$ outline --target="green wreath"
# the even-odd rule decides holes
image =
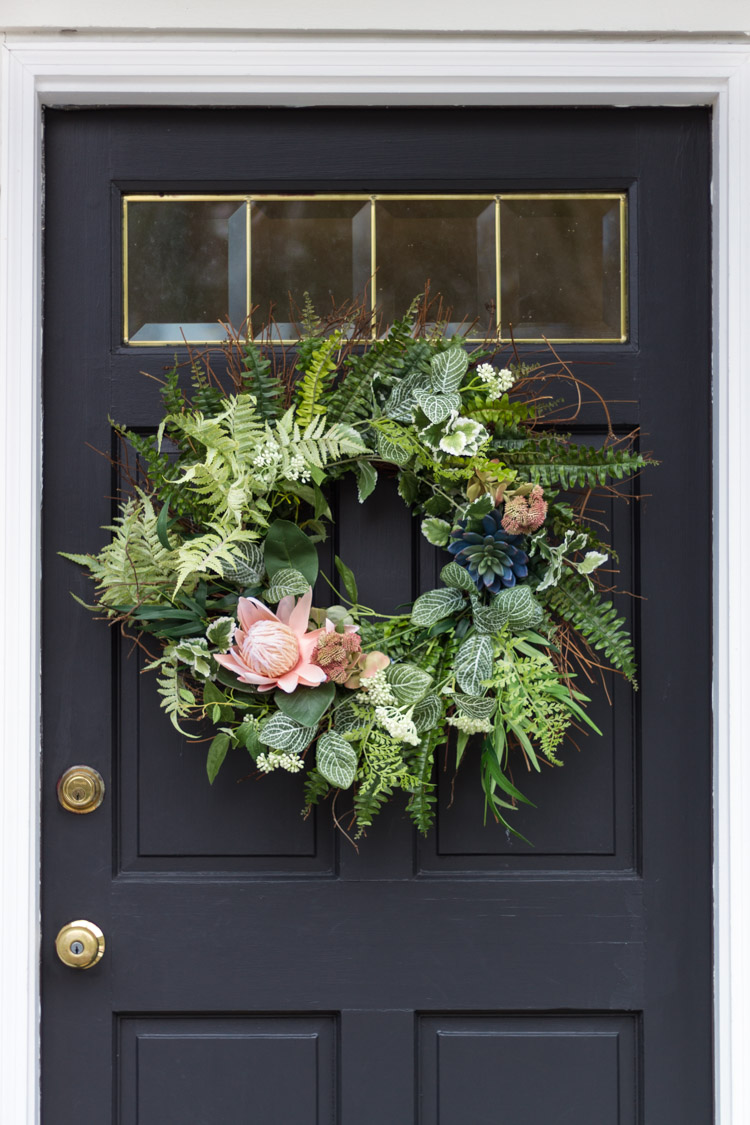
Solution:
[[[515,351],[499,360],[497,343],[469,349],[464,337],[427,329],[424,307],[418,302],[380,338],[362,344],[355,316],[319,321],[308,308],[303,335],[293,355],[233,336],[223,351],[230,389],[213,372],[209,357],[190,357],[191,390],[185,391],[177,361],[162,386],[164,415],[155,437],[117,429],[137,453],[143,477],[119,506],[108,543],[95,555],[64,555],[87,569],[97,585],[95,607],[147,648],[164,711],[186,738],[205,738],[207,722],[213,729],[206,762],[211,783],[230,749],[250,753],[259,773],[304,771],[307,807],[341,790],[351,791],[353,824],[360,835],[389,797],[402,790],[416,828],[425,833],[434,821],[436,750],[454,737],[457,766],[470,757],[481,778],[486,812],[513,831],[512,812],[527,800],[512,780],[514,759],[537,772],[545,762],[560,767],[563,743],[581,723],[595,730],[576,678],[583,668],[589,681],[605,662],[634,682],[634,647],[599,570],[615,552],[584,519],[588,497],[597,489],[617,495],[617,486],[651,462],[634,449],[635,433],[594,447],[578,444],[559,428],[572,418],[545,390],[578,380],[562,361],[526,364]],[[317,547],[331,528],[330,485],[354,472],[361,504],[377,486],[379,471],[398,475],[398,490],[430,544],[446,551],[440,587],[421,594],[407,612],[389,617],[361,604],[353,571],[340,558],[329,604],[311,604],[319,570]]]

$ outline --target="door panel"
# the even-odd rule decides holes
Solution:
[[[268,1122],[355,1125],[575,1121],[583,1125],[703,1125],[711,1119],[710,445],[709,112],[701,109],[631,110],[361,109],[49,111],[46,124],[43,883],[43,1118],[45,1125]],[[629,343],[561,347],[609,402],[617,433],[641,425],[641,443],[663,462],[644,478],[641,502],[602,505],[631,598],[621,598],[638,644],[640,692],[611,677],[591,694],[603,737],[581,737],[561,769],[522,779],[536,807],[516,817],[533,849],[483,821],[476,762],[468,758],[458,776],[439,759],[437,828],[422,841],[396,803],[382,815],[356,852],[334,829],[327,805],[303,821],[299,777],[250,778],[243,758],[230,758],[211,789],[205,779],[204,748],[187,744],[170,728],[137,652],[72,602],[70,590],[87,599],[86,581],[55,553],[99,549],[120,482],[100,451],[117,452],[107,415],[133,428],[154,429],[160,418],[157,383],[140,375],[170,366],[173,350],[121,346],[121,196],[136,191],[317,191],[627,191],[629,219]],[[436,584],[440,563],[386,478],[363,507],[348,487],[331,497],[338,523],[320,558],[329,569],[335,551],[356,571],[363,600],[387,612]],[[88,917],[104,929],[108,945],[102,963],[84,974],[67,969],[54,957],[54,937],[63,922]],[[105,803],[91,816],[71,816],[56,804],[54,783],[66,767],[81,761],[98,768],[108,785]],[[602,438],[602,411],[585,401],[573,427],[593,443]]]

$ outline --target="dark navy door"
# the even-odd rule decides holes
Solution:
[[[325,109],[49,111],[46,122],[43,863],[43,1120],[46,1125],[497,1125],[704,1125],[712,1119],[711,998],[710,444],[709,112],[701,109]],[[122,343],[121,197],[135,192],[280,192],[297,190],[410,192],[565,191],[627,193],[629,222],[627,342],[560,346],[609,402],[619,432],[641,426],[642,444],[663,462],[641,484],[648,497],[601,512],[612,525],[639,655],[639,694],[617,681],[594,706],[605,737],[583,739],[561,769],[529,780],[524,787],[537,806],[517,822],[536,847],[527,848],[493,824],[483,828],[477,778],[469,763],[455,782],[440,766],[438,827],[423,841],[397,806],[377,822],[358,853],[335,832],[327,808],[303,821],[300,786],[289,776],[243,783],[247,762],[231,759],[209,790],[203,755],[170,729],[136,651],[70,599],[86,585],[56,551],[99,549],[119,482],[105,455],[115,450],[108,416],[143,431],[159,424],[157,383],[140,375],[170,364],[174,347],[132,348]],[[384,486],[366,507],[366,525],[341,524],[340,554],[357,570],[361,588],[384,609],[413,597],[434,563],[418,551],[402,502]],[[71,919],[90,919],[105,932],[105,957],[86,973],[67,968],[55,957],[54,936]],[[54,788],[64,769],[79,762],[95,767],[106,781],[105,802],[89,816],[61,809]],[[585,402],[574,425],[597,439],[602,414]]]

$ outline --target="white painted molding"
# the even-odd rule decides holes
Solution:
[[[745,575],[750,557],[750,522],[744,512],[743,446],[750,431],[750,104],[750,50],[737,43],[537,40],[512,41],[490,36],[377,36],[297,34],[219,37],[9,37],[2,51],[0,201],[0,346],[3,358],[2,487],[5,533],[0,552],[0,906],[0,1080],[4,1123],[30,1125],[38,1121],[38,962],[39,560],[41,325],[41,107],[46,104],[427,104],[639,105],[710,104],[714,107],[715,519],[715,814],[717,1123],[743,1125],[750,1121],[750,954],[750,753],[742,741],[750,742],[750,586]]]

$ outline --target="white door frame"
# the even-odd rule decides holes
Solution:
[[[742,455],[750,428],[750,45],[738,42],[538,39],[519,42],[495,36],[334,35],[293,33],[256,36],[9,37],[2,49],[0,201],[0,354],[2,358],[2,516],[6,529],[0,553],[0,911],[0,1086],[7,1125],[30,1125],[38,1121],[39,800],[41,355],[42,107],[46,105],[299,105],[303,104],[712,105],[714,112],[713,236],[714,262],[715,633],[714,644],[716,1090],[718,1125],[745,1125],[750,1119],[750,788],[750,717],[750,522],[746,514]]]

